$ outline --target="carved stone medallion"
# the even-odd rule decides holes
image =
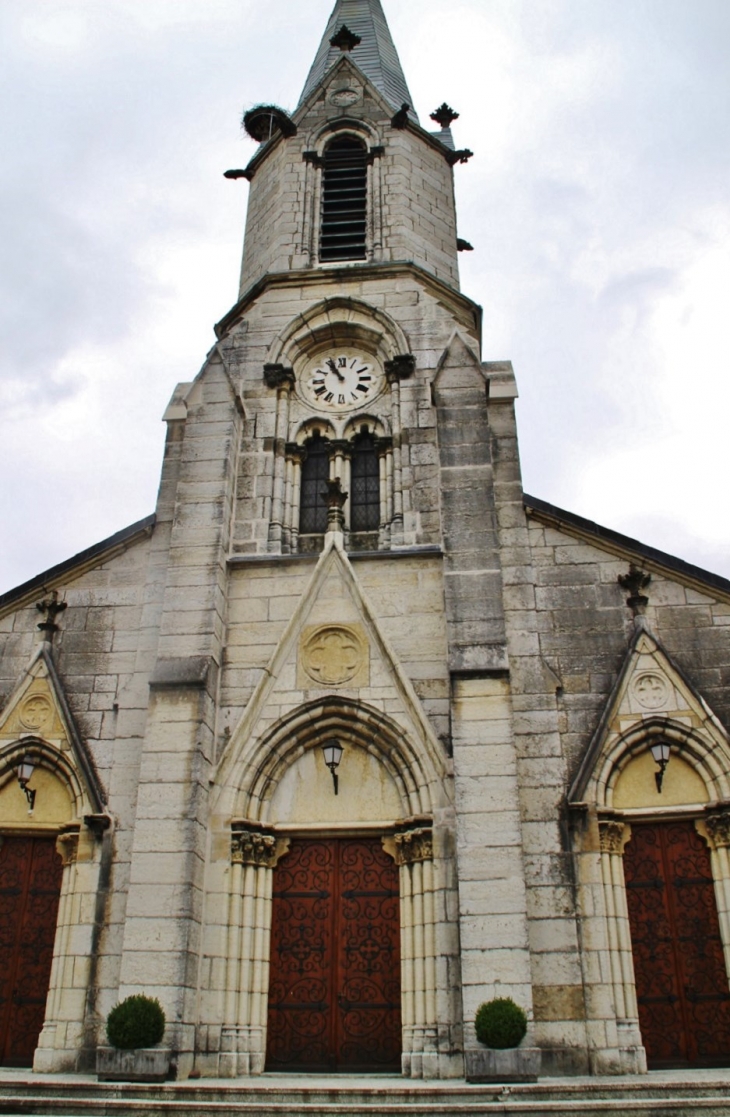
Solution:
[[[670,695],[668,683],[661,675],[651,672],[643,672],[633,680],[632,689],[636,701],[645,709],[654,710],[665,707],[668,703]]]
[[[45,726],[52,716],[53,710],[50,700],[45,696],[40,694],[36,694],[29,697],[22,703],[19,713],[19,719],[24,728],[32,732],[38,732]]]
[[[332,624],[305,630],[302,636],[299,661],[301,671],[306,677],[301,684],[310,687],[312,683],[327,688],[350,684],[355,686],[366,685],[368,672],[368,649],[366,637],[360,626],[345,626]]]
[[[360,100],[360,95],[355,89],[347,88],[334,90],[330,95],[329,99],[331,103],[340,108],[346,108],[351,106]]]

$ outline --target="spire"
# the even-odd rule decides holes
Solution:
[[[345,51],[350,52],[353,61],[396,111],[405,103],[412,106],[412,101],[395,47],[379,0],[337,0],[300,98],[301,105]],[[417,115],[411,107],[408,115],[417,122]],[[344,25],[346,34],[340,34]]]

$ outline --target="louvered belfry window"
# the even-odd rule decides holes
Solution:
[[[361,433],[354,441],[351,462],[351,531],[358,532],[378,530],[380,522],[380,500],[379,461],[373,437],[368,433]]]
[[[316,433],[306,446],[306,456],[302,464],[300,508],[300,529],[301,534],[324,533],[327,529],[327,505],[325,497],[326,483],[329,477],[329,443]]]
[[[342,261],[366,259],[367,173],[367,153],[364,143],[350,137],[341,137],[331,141],[324,152],[323,181],[323,205],[319,256],[321,261]]]

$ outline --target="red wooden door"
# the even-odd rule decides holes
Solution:
[[[632,824],[632,836],[624,851],[624,866],[641,1032],[650,1067],[730,1064],[730,994],[719,928],[709,853],[691,821],[659,824]]]
[[[401,1051],[398,870],[376,837],[352,839],[293,840],[289,851],[275,869],[272,916],[267,1069],[321,1071],[399,1071]]]
[[[61,860],[55,849],[55,839],[31,837],[4,837],[0,842],[0,1064],[8,1066],[30,1066],[44,1019],[54,942],[62,872]]]

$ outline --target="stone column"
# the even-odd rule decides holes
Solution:
[[[376,443],[376,449],[378,454],[379,472],[380,517],[379,532],[379,543],[380,547],[389,545],[391,525],[393,514],[393,500],[392,481],[393,477],[392,458],[392,450],[393,442],[391,438],[377,438]]]
[[[78,1071],[79,1055],[93,1023],[89,1018],[89,1005],[93,1003],[93,967],[95,963],[94,934],[96,925],[94,919],[99,882],[100,846],[86,829],[81,836],[78,825],[72,824],[63,828],[57,838],[56,847],[63,864],[56,933],[44,1024],[34,1059],[34,1069],[43,1072]]]
[[[288,429],[289,407],[291,391],[295,383],[294,372],[279,364],[266,364],[264,368],[264,377],[267,387],[277,390],[277,403],[274,445],[274,464],[271,512],[268,537],[271,551],[281,551],[284,519],[286,459],[286,440]]]
[[[402,1062],[403,1074],[415,1078],[435,1078],[439,1076],[437,1011],[436,1002],[436,957],[432,829],[421,826],[395,834],[395,859],[400,868],[401,957],[403,1049]]]
[[[724,805],[718,808],[710,808],[703,823],[711,855],[711,864],[720,930],[723,946],[726,968],[730,981],[730,805]],[[700,830],[701,822],[696,826]]]
[[[403,527],[403,495],[401,442],[402,430],[400,401],[401,391],[401,381],[410,378],[415,370],[415,357],[409,354],[403,354],[385,362],[386,377],[390,386],[392,405],[391,409],[393,470],[393,501],[392,530],[395,543],[402,539]]]
[[[368,244],[368,260],[379,260],[382,254],[382,242],[383,238],[382,225],[382,181],[380,156],[384,153],[384,146],[375,146],[370,149],[368,156],[368,172],[367,195],[370,200],[369,211]]]
[[[620,820],[601,820],[599,824],[601,865],[611,978],[616,1016],[619,1049],[624,1073],[644,1073],[647,1069],[639,1025],[632,948],[623,865],[623,850],[631,836],[630,826]]]
[[[289,847],[289,840],[276,838],[273,833],[234,822],[231,845],[231,889],[229,899],[229,920],[227,944],[225,1009],[227,1022],[222,1030],[219,1070],[220,1077],[235,1077],[261,1074],[264,1070],[266,1053],[266,1033],[273,868]]]
[[[306,454],[306,450],[295,443],[286,443],[285,448],[285,477],[283,489],[283,504],[282,549],[283,553],[296,553],[298,549],[299,517],[301,478],[301,464]]]

